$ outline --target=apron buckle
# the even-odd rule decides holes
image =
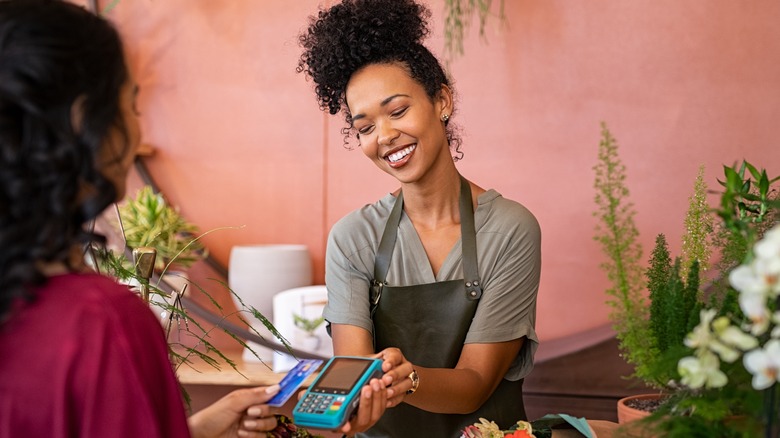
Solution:
[[[371,292],[370,301],[372,306],[377,306],[380,300],[383,288],[386,283],[375,280],[372,280],[370,290],[371,288]]]

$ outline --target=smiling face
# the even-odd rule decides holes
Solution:
[[[352,117],[353,129],[357,132],[362,152],[380,168],[404,183],[412,183],[423,179],[431,173],[452,165],[452,158],[450,154],[442,115],[452,114],[452,97],[449,89],[445,84],[433,99],[427,95],[423,86],[413,79],[401,63],[370,64],[355,72],[346,87],[346,102]]]

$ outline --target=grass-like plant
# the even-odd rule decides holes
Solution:
[[[128,256],[129,251],[117,252],[107,248],[92,248],[92,258],[98,270],[138,289],[148,291],[148,302],[153,311],[160,316],[165,327],[171,362],[176,370],[182,366],[193,366],[196,359],[217,369],[226,366],[243,375],[235,362],[211,342],[215,330],[223,332],[236,342],[237,346],[251,352],[262,362],[259,355],[246,340],[240,337],[224,325],[216,324],[212,327],[207,327],[200,323],[183,303],[182,296],[203,296],[212,304],[213,312],[223,321],[233,318],[239,319],[241,328],[258,336],[263,337],[248,320],[252,319],[261,322],[287,353],[293,354],[289,342],[261,312],[246,303],[222,280],[210,278],[208,288],[188,278],[183,290],[175,290],[165,282],[164,274],[171,265],[188,266],[205,255],[205,250],[198,240],[205,235],[228,227],[218,228],[199,235],[196,227],[188,222],[158,194],[149,186],[145,186],[125,204],[117,208],[120,219],[117,224],[125,237],[128,248],[145,247],[153,248],[158,252],[155,267],[156,276],[149,278],[140,274]],[[237,310],[226,310],[212,295],[217,291],[226,291],[237,300]],[[188,404],[189,400],[187,393],[183,391]]]
[[[465,33],[469,26],[475,13],[479,22],[479,34],[483,38],[487,21],[491,13],[491,7],[494,0],[445,0],[444,7],[444,13],[445,17],[444,26],[445,54],[448,61],[464,54],[464,50],[463,41]],[[497,16],[500,21],[505,21],[504,6],[504,0],[499,0],[499,6]]]

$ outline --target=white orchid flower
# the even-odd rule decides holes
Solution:
[[[763,237],[754,247],[754,253],[757,258],[766,259],[780,259],[780,225],[778,225],[766,232]]]
[[[745,354],[743,361],[744,366],[753,376],[752,385],[754,389],[759,390],[766,389],[776,382],[780,381],[780,340],[772,339],[762,348],[758,348]]]
[[[758,339],[744,332],[737,327],[732,325],[730,325],[718,333],[721,341],[731,346],[738,348],[743,351],[752,350],[758,346]]]
[[[712,331],[711,333],[710,325],[717,312],[713,309],[702,309],[700,312],[700,323],[685,337],[684,344],[690,348],[706,348],[713,338]]]
[[[752,324],[750,332],[755,335],[759,335],[765,333],[768,328],[770,321],[770,314],[767,305],[767,296],[764,294],[758,294],[741,292],[738,299],[740,308],[745,315],[749,318]]]
[[[720,369],[720,363],[716,355],[704,349],[698,357],[689,356],[682,359],[678,362],[678,371],[681,376],[681,383],[691,388],[696,389],[704,387],[711,388],[717,388],[725,386],[728,381],[727,377]]]
[[[729,281],[732,286],[733,287],[742,294],[761,295],[766,295],[768,291],[768,288],[760,271],[758,271],[755,262],[747,265],[741,265],[733,269],[729,274]]]
[[[772,314],[771,320],[774,325],[774,327],[770,335],[771,338],[776,339],[780,338],[780,311],[777,311]]]
[[[736,349],[716,340],[710,341],[709,347],[710,351],[716,353],[723,361],[728,363],[732,363],[738,359],[741,353]]]
[[[767,258],[758,257],[753,262],[754,270],[760,278],[761,283],[771,297],[776,297],[780,292],[780,255],[775,254],[771,257]]]

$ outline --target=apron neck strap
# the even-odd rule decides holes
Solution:
[[[482,292],[481,283],[479,279],[473,206],[470,185],[466,179],[460,176],[461,186],[459,201],[459,208],[461,223],[462,264],[467,297],[473,300],[480,299]],[[403,209],[403,195],[402,190],[396,199],[394,206],[389,216],[375,257],[373,285],[382,287],[386,284],[386,279],[394,246],[397,238],[397,233]]]

